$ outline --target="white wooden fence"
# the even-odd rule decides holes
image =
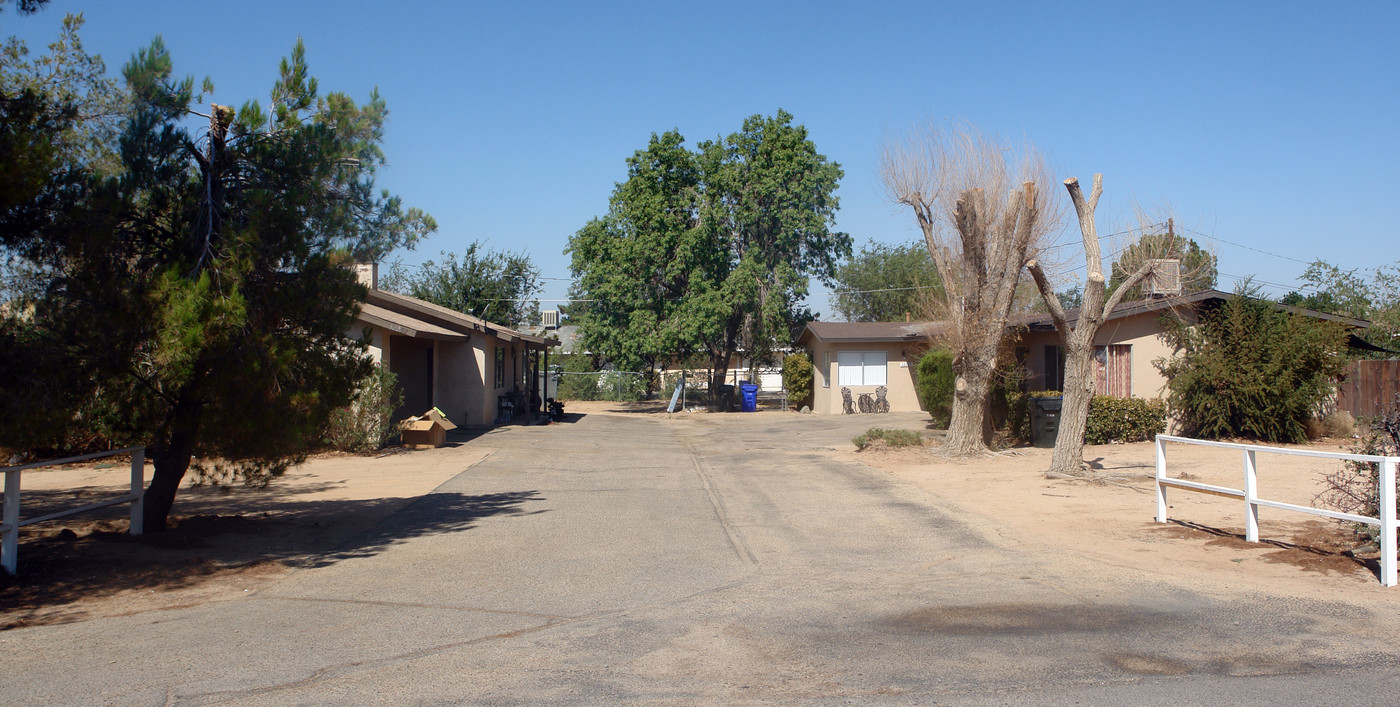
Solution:
[[[17,571],[18,529],[24,526],[123,503],[130,503],[130,534],[141,535],[143,531],[144,447],[131,447],[122,449],[7,467],[0,470],[5,475],[3,499],[3,514],[0,518],[0,565],[11,575]],[[131,454],[130,493],[120,497],[20,521],[21,474],[24,470],[75,462],[90,460],[126,454]]]
[[[1174,487],[1192,491],[1242,498],[1246,504],[1246,541],[1259,542],[1259,510],[1262,506],[1326,517],[1349,522],[1380,526],[1381,582],[1388,587],[1397,586],[1397,551],[1396,480],[1400,457],[1353,454],[1220,442],[1158,434],[1156,438],[1156,480],[1157,522],[1167,523],[1166,487]],[[1378,494],[1379,517],[1362,516],[1258,498],[1258,472],[1256,455],[1260,452],[1275,454],[1378,463],[1380,472]],[[1167,442],[1236,449],[1243,451],[1243,489],[1235,489],[1167,477],[1165,446]]]

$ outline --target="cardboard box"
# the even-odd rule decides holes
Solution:
[[[404,447],[412,449],[424,449],[440,447],[445,445],[445,437],[446,431],[457,428],[441,411],[435,407],[422,415],[406,419],[402,424],[401,436]]]

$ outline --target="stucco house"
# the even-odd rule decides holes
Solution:
[[[403,390],[404,403],[393,417],[398,420],[437,407],[457,426],[482,426],[496,423],[506,410],[523,411],[531,408],[532,398],[540,398],[540,371],[547,370],[549,349],[558,342],[533,336],[434,304],[377,288],[377,269],[372,263],[356,266],[360,281],[368,287],[368,296],[347,336],[357,338],[367,335],[370,356],[396,375]]]
[[[814,381],[813,412],[840,415],[843,411],[842,387],[849,389],[854,399],[864,394],[875,396],[881,386],[885,388],[890,411],[921,411],[914,385],[916,364],[928,347],[933,324],[929,322],[817,322],[808,322],[796,344],[807,351],[815,369]]]
[[[855,397],[885,385],[890,411],[917,411],[921,409],[914,387],[918,360],[931,344],[929,339],[939,324],[931,322],[885,322],[873,323],[809,322],[797,342],[810,353],[816,370],[813,412],[840,414],[844,411],[840,388],[849,388]],[[1160,336],[1164,330],[1163,316],[1176,317],[1191,324],[1199,312],[1219,305],[1237,295],[1216,290],[1207,290],[1187,295],[1121,303],[1106,318],[1096,337],[1096,393],[1121,397],[1155,398],[1165,396],[1167,380],[1152,364],[1155,359],[1172,356],[1174,352]],[[1017,335],[1016,356],[1023,366],[1028,390],[1059,390],[1063,388],[1064,350],[1049,314],[1015,315],[1008,325]],[[1368,321],[1277,304],[1281,309],[1341,323],[1350,328],[1369,328]],[[1078,309],[1066,312],[1071,326],[1077,322]],[[1354,336],[1352,345],[1365,345]]]

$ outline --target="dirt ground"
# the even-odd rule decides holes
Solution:
[[[169,532],[137,538],[127,536],[123,509],[115,509],[98,520],[66,519],[27,527],[21,531],[20,576],[0,576],[0,629],[122,615],[231,599],[270,583],[291,568],[320,565],[374,551],[403,538],[377,538],[360,532],[494,452],[490,432],[477,439],[460,438],[442,449],[369,456],[326,455],[314,458],[261,491],[183,488]],[[1362,544],[1347,528],[1327,520],[1263,508],[1260,544],[1245,543],[1243,501],[1178,490],[1168,491],[1170,523],[1154,523],[1152,443],[1087,447],[1086,458],[1095,469],[1117,475],[1113,484],[1046,479],[1051,449],[1019,448],[969,462],[937,459],[932,448],[857,450],[837,439],[830,454],[925,489],[939,506],[1006,548],[1041,549],[1069,565],[1105,578],[1158,576],[1215,595],[1261,592],[1303,598],[1335,597],[1340,591],[1389,605],[1391,593],[1378,585],[1375,554],[1354,558],[1345,552]],[[119,495],[129,473],[124,460],[24,472],[24,517],[92,502],[105,494]],[[1259,455],[1261,497],[1311,506],[1324,476],[1340,463],[1300,457]],[[1243,487],[1240,452],[1173,444],[1168,451],[1168,474],[1233,488]],[[665,404],[570,403],[569,411],[591,414],[659,414]],[[1317,443],[1310,448],[1345,452],[1342,440]],[[681,413],[671,418],[677,425],[704,413]],[[771,410],[760,415],[793,415]]]
[[[881,471],[917,484],[960,518],[1001,544],[1062,554],[1066,562],[1083,564],[1084,570],[1140,578],[1155,575],[1213,595],[1255,591],[1302,598],[1335,598],[1342,589],[1383,598],[1389,596],[1379,583],[1376,553],[1348,553],[1364,544],[1348,526],[1315,516],[1261,508],[1260,543],[1245,542],[1245,505],[1243,500],[1168,488],[1168,523],[1155,523],[1154,471],[1155,451],[1152,443],[1086,446],[1085,457],[1095,469],[1118,477],[1111,484],[1047,479],[1042,472],[1049,467],[1051,449],[1018,448],[979,460],[955,461],[934,458],[928,449],[877,450],[846,453]],[[1261,453],[1257,455],[1260,498],[1310,506],[1322,488],[1323,476],[1339,468],[1340,461]],[[1235,489],[1243,488],[1243,453],[1233,450],[1170,443],[1167,448],[1168,475]],[[1311,449],[1346,452],[1343,441],[1329,440],[1307,446]]]

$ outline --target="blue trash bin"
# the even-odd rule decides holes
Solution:
[[[756,412],[757,408],[757,394],[759,386],[755,384],[745,383],[740,386],[742,393],[742,398],[741,411],[746,412]]]

